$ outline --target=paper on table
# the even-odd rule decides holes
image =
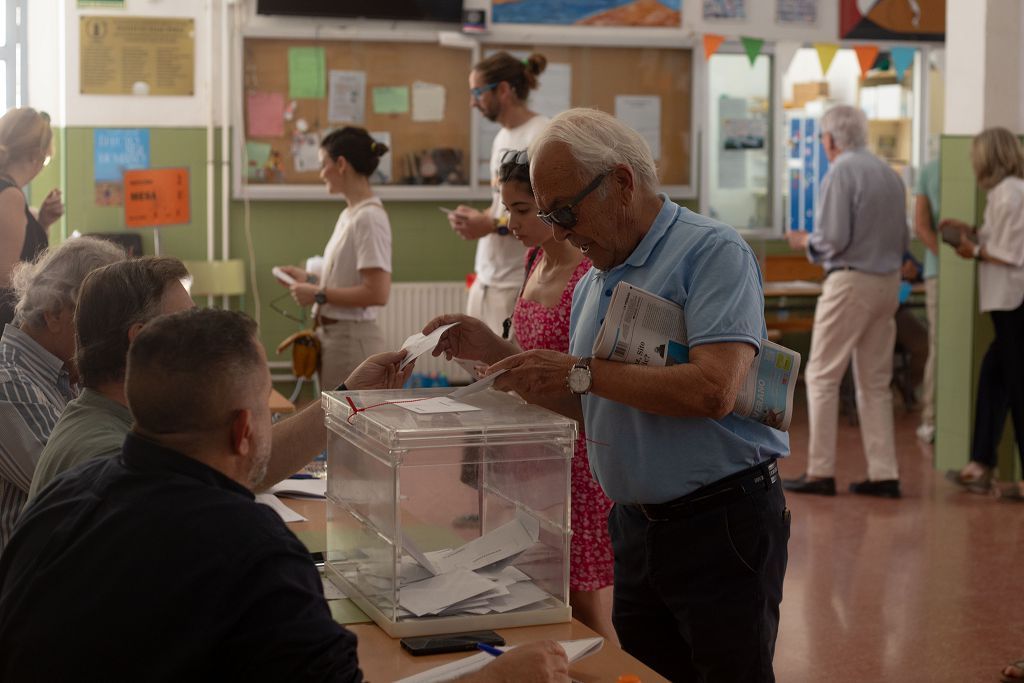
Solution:
[[[401,588],[399,602],[401,606],[417,616],[423,616],[470,598],[491,591],[495,586],[494,582],[479,576],[468,570],[459,570],[406,585]]]
[[[442,121],[444,116],[445,100],[446,91],[443,85],[417,81],[413,83],[412,100],[412,121],[432,122]]]
[[[497,378],[508,370],[503,368],[502,370],[487,376],[468,385],[458,388],[450,393],[448,397],[455,398],[462,398],[487,388],[492,385]]]
[[[503,613],[543,601],[551,597],[547,592],[539,588],[531,582],[517,582],[507,586],[508,594],[503,596],[499,596],[489,601],[489,606],[494,612]]]
[[[348,597],[339,587],[326,577],[321,576],[325,601],[326,600],[331,601],[329,600],[343,599]]]
[[[395,683],[442,683],[453,680],[470,673],[480,670],[494,659],[492,655],[485,653],[480,653],[443,665],[435,667],[417,674],[395,681]],[[599,637],[558,642],[566,652],[570,664],[578,661],[600,650],[603,645],[604,639]],[[508,651],[512,647],[502,647],[501,650]]]
[[[481,410],[480,408],[461,402],[449,397],[442,396],[429,399],[406,403],[397,403],[395,404],[410,411],[420,414],[434,414],[454,412],[468,412]]]
[[[247,95],[246,113],[247,117],[247,133],[249,137],[264,138],[277,138],[284,135],[284,123],[283,118],[285,105],[283,93],[273,92],[249,91]]]
[[[278,496],[284,497],[303,498],[325,498],[327,479],[314,478],[312,479],[286,479],[274,485],[270,488],[270,492]]]
[[[307,521],[307,518],[296,512],[287,506],[274,495],[269,493],[262,493],[255,496],[257,502],[266,505],[274,510],[281,518],[285,522]]]
[[[429,336],[418,332],[409,336],[402,344],[401,349],[409,352],[400,365],[400,370],[424,353],[431,351],[435,348],[443,333],[452,327],[460,323],[456,322],[436,328]]]
[[[521,552],[535,544],[539,537],[539,521],[528,515],[521,515],[515,519],[467,543],[444,556],[434,560],[435,567],[443,573],[459,569],[475,570],[492,564]]]

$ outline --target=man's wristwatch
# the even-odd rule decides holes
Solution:
[[[316,292],[314,296],[314,299],[317,304],[322,305],[327,304],[327,296],[325,290],[321,289]]]
[[[569,389],[573,394],[580,395],[589,393],[592,385],[592,374],[589,366],[591,362],[592,358],[588,357],[584,357],[579,359],[573,367],[569,371],[566,382]]]

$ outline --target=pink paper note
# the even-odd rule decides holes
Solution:
[[[248,136],[256,138],[275,138],[284,136],[284,127],[283,118],[285,101],[282,93],[250,91],[247,95],[247,112]]]

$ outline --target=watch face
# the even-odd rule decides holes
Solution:
[[[584,368],[574,367],[570,372],[568,376],[568,385],[571,392],[579,394],[585,393],[589,391],[591,383],[591,374],[589,368]]]

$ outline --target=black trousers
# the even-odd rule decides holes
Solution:
[[[636,506],[616,504],[608,520],[615,559],[613,623],[624,650],[675,683],[758,683],[775,681],[772,664],[779,621],[779,607],[787,562],[790,519],[780,483],[694,515],[666,521],[652,521]]]
[[[997,447],[1001,438],[1008,411],[1012,418],[1016,440],[1021,459],[1024,465],[1024,303],[1013,311],[994,311],[990,313],[995,329],[995,338],[986,352],[982,362],[979,378],[971,459],[987,467],[994,467],[997,463]]]

